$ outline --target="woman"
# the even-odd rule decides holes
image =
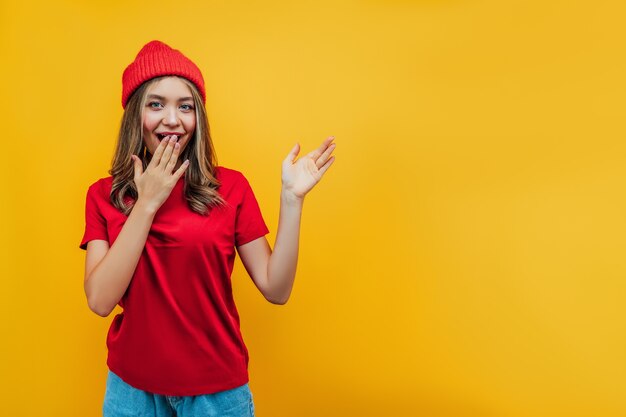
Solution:
[[[264,236],[269,232],[249,183],[240,172],[217,165],[204,105],[206,97],[203,77],[197,66],[180,52],[156,40],[145,45],[123,73],[122,103],[124,110],[116,151],[109,177],[101,178],[89,187],[86,200],[86,228],[80,247],[87,250],[84,287],[90,309],[106,318],[118,303],[124,310],[113,319],[107,338],[109,371],[103,407],[104,416],[138,415],[147,416],[254,416],[254,405],[248,383],[248,352],[242,338],[230,280],[236,250],[252,280],[266,299],[275,304],[286,304],[292,290],[297,262],[300,221],[304,197],[319,181],[334,161],[332,136],[325,140],[319,148],[298,159],[299,145],[295,146],[283,162],[280,216],[274,251]]]

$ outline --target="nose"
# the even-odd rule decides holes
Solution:
[[[179,120],[176,111],[178,110],[173,106],[168,107],[170,108],[166,108],[163,120],[163,124],[170,126],[174,125],[174,126],[179,124]]]

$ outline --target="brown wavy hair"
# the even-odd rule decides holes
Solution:
[[[144,172],[152,157],[143,141],[143,121],[142,116],[149,87],[167,76],[162,76],[146,81],[132,94],[127,103],[122,119],[115,152],[109,173],[113,178],[110,198],[111,204],[128,217],[138,197],[136,185],[134,181],[134,166],[131,155],[137,155],[142,161]],[[227,204],[216,189],[221,185],[215,176],[215,168],[217,164],[217,158],[211,138],[206,110],[202,99],[195,85],[185,78],[178,77],[190,87],[195,107],[196,119],[196,127],[190,141],[178,158],[183,161],[188,158],[190,164],[184,173],[185,179],[184,194],[190,209],[202,215],[208,215],[211,207],[217,207]]]

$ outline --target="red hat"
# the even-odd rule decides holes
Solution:
[[[172,48],[160,41],[153,40],[142,47],[135,59],[124,71],[122,78],[123,89],[122,94],[122,105],[124,109],[127,102],[132,93],[144,82],[153,78],[165,75],[175,75],[183,77],[194,83],[198,89],[203,100],[206,104],[206,96],[203,76],[198,67],[178,50]]]

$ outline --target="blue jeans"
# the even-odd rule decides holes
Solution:
[[[129,416],[146,417],[218,417],[254,417],[254,407],[252,394],[247,383],[239,387],[211,394],[192,396],[169,396],[151,393],[137,389],[129,385],[118,376],[109,370],[103,407],[103,417],[125,417]]]

